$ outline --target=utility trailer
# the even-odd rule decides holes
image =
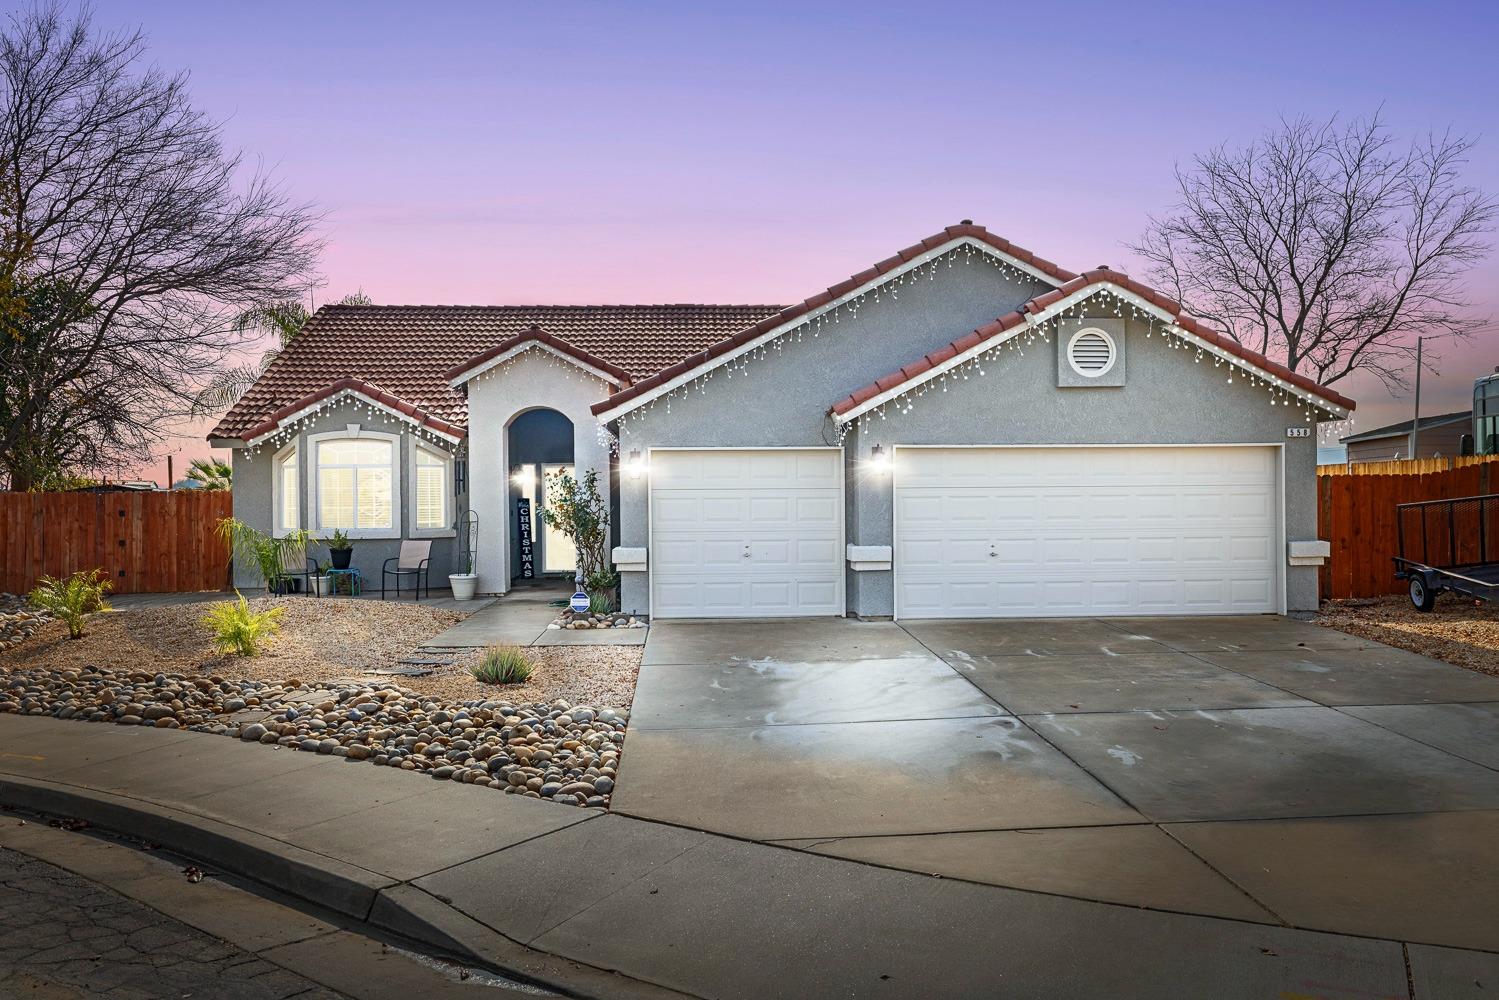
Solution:
[[[1449,591],[1487,602],[1499,595],[1499,540],[1488,527],[1491,512],[1499,505],[1499,494],[1397,504],[1397,531],[1399,555],[1394,558],[1396,577],[1408,581],[1410,600],[1419,611],[1430,611],[1439,592]]]

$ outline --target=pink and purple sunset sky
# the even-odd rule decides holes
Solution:
[[[293,194],[326,211],[323,301],[362,288],[379,303],[788,302],[798,300],[964,217],[1075,270],[1102,264],[1143,272],[1125,246],[1174,201],[1173,168],[1217,143],[1246,144],[1283,117],[1383,114],[1399,137],[1449,128],[1481,137],[1465,180],[1499,193],[1499,9],[1491,3],[1094,4],[1090,3],[756,4],[560,3],[219,3],[110,0],[95,11],[100,27],[142,27],[162,68],[190,70],[195,103],[224,122],[228,141],[269,166]],[[1441,348],[1441,374],[1423,385],[1423,414],[1467,408],[1472,379],[1499,364],[1499,325],[1470,343]],[[1411,405],[1365,378],[1337,386],[1360,401],[1359,428],[1408,418]],[[1499,255],[1470,273],[1475,313],[1499,317]],[[188,458],[208,453],[195,426],[170,443],[180,477]],[[164,481],[165,457],[139,474]]]

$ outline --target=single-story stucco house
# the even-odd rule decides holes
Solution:
[[[666,618],[791,616],[960,617],[1252,613],[1312,610],[1317,604],[1316,421],[1347,418],[1355,403],[1248,350],[1187,315],[1176,302],[1120,272],[1102,268],[1076,275],[965,220],[793,306],[728,305],[473,307],[325,306],[211,433],[212,443],[234,449],[234,513],[261,528],[305,527],[323,537],[339,526],[356,538],[354,564],[377,586],[380,564],[406,538],[432,538],[434,585],[450,570],[454,518],[465,509],[479,515],[479,591],[505,594],[522,574],[518,538],[527,529],[535,574],[572,573],[574,554],[537,519],[548,472],[596,468],[610,484],[623,610]]]

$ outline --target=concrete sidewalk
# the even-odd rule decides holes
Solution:
[[[943,996],[1130,997],[1408,997],[1406,958],[1420,998],[1484,996],[1475,981],[1499,981],[1499,956],[1119,906],[918,875],[421,778],[405,772],[193,733],[0,715],[0,803],[87,819],[97,825],[146,839],[368,923],[561,991],[599,997]]]

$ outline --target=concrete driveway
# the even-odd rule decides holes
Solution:
[[[657,623],[648,638],[613,808],[619,813],[922,873],[1150,908],[1499,951],[1499,680],[1302,622],[1259,615],[1234,618],[867,622],[849,620]]]

